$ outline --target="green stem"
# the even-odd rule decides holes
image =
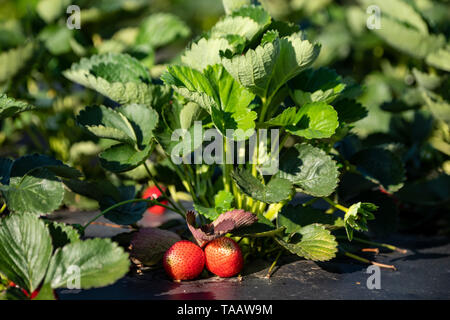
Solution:
[[[290,136],[289,134],[286,134],[281,141],[281,143],[279,145],[279,150],[281,151],[284,145]]]
[[[407,250],[405,249],[399,248],[393,245],[382,243],[375,242],[363,239],[357,237],[353,237],[353,241],[354,240],[358,242],[374,246],[387,248],[387,249],[405,254],[407,253]],[[336,236],[337,239],[347,239],[347,237],[343,236]]]
[[[177,193],[175,185],[170,185],[169,184],[168,189],[171,195],[173,200],[176,202],[179,207],[181,207],[182,206],[179,199],[177,195]]]
[[[267,206],[266,203],[262,202],[261,202],[259,206],[258,211],[259,214],[263,214],[266,207]]]
[[[211,206],[208,201],[206,197],[203,195],[201,195],[200,198],[201,202],[202,200],[203,205],[204,205],[208,208]]]
[[[391,269],[395,271],[396,270],[397,270],[395,266],[393,265],[389,265],[376,262],[372,261],[362,257],[356,255],[348,252],[344,252],[344,255],[361,262],[369,264],[376,265],[380,267]]]
[[[240,209],[242,209],[243,202],[242,195],[237,188],[238,187],[234,184],[236,183],[232,183],[232,186],[233,194],[235,198],[237,206]]]
[[[252,171],[252,175],[255,177],[257,177],[257,166],[259,159],[259,136],[257,132],[256,134],[256,146],[255,151],[253,155]]]
[[[260,116],[259,122],[262,123],[264,122],[266,113],[269,105],[270,105],[271,98],[264,98],[266,97],[262,98],[262,108]]]
[[[4,202],[4,203],[0,210],[0,214],[1,214],[5,211],[6,207],[6,202]]]
[[[259,208],[259,201],[254,201],[253,206],[252,204],[251,212],[256,214],[257,212],[257,208]]]
[[[336,203],[327,197],[323,197],[325,198],[321,198],[323,199],[333,207],[342,211],[346,213],[349,209],[341,205]]]
[[[260,238],[271,237],[275,237],[276,235],[283,234],[285,229],[285,227],[280,227],[280,228],[273,230],[252,234],[247,235],[248,238]]]
[[[271,266],[270,267],[266,275],[266,278],[270,278],[271,276],[271,274],[279,259],[280,258],[283,251],[284,250],[280,250]]]
[[[231,167],[227,162],[227,138],[223,136],[223,178],[224,190],[230,192],[231,190]]]
[[[193,189],[193,188],[187,180],[187,178],[179,168],[178,166],[174,164],[174,166],[173,166],[175,170],[187,192],[189,192],[194,202],[198,202],[198,200]]]
[[[130,204],[128,203],[144,202],[151,203],[151,204],[160,206],[178,213],[185,218],[184,212],[178,210],[178,209],[168,206],[165,205],[155,200],[149,199],[132,199],[124,201],[123,201],[116,204],[104,210],[99,214],[92,219],[85,225],[81,228],[83,232],[90,224],[109,212],[123,205]]]
[[[282,202],[270,204],[268,209],[264,215],[266,218],[272,221],[273,220],[276,218],[278,213],[286,203],[286,201],[282,201]]]
[[[199,203],[200,203],[196,192],[194,186],[191,182],[194,180],[194,176],[192,170],[189,165],[183,164],[183,168],[186,175],[184,176],[187,177],[183,179],[183,184],[187,189],[190,193],[192,197],[194,202]]]
[[[302,204],[303,208],[304,207],[310,206],[316,202],[319,198],[313,198],[308,201]]]
[[[167,194],[159,185],[154,178],[147,164],[144,161],[144,166],[150,179],[151,179],[154,184],[165,198],[166,198],[173,207],[179,209],[173,211],[179,211],[183,212],[183,216],[184,216],[184,212],[185,210],[180,204],[178,208],[178,206]]]

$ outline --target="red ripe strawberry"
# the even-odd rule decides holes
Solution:
[[[243,264],[243,259],[242,252],[238,244],[232,239],[225,237],[221,237],[210,242],[205,246],[206,267],[209,271],[220,277],[231,277],[237,274],[242,270]]]
[[[175,243],[165,254],[163,258],[163,264],[167,274],[174,280],[186,280],[193,279],[199,276],[204,269],[205,261],[205,255],[202,249],[197,245],[189,241],[183,240]]]
[[[151,186],[153,187],[148,187],[144,192],[142,196],[143,199],[151,199],[155,200],[159,198],[162,194],[160,190],[155,186]],[[158,205],[154,205],[156,206],[148,207],[147,212],[157,215],[162,215],[166,210],[166,208]],[[167,205],[169,201],[165,200],[164,200],[159,202],[163,203],[161,204]],[[164,190],[165,192],[165,188],[161,188]]]

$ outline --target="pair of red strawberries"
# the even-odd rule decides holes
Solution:
[[[204,250],[200,247],[192,242],[185,240],[177,242],[166,252],[163,258],[163,264],[166,272],[173,280],[188,280],[197,278],[202,272],[205,266],[212,273],[220,277],[231,277],[237,274],[242,270],[243,264],[243,259],[242,252],[239,246],[233,239],[225,237],[221,237],[210,242],[205,246]]]

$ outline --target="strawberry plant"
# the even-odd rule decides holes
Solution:
[[[364,202],[341,204],[336,193],[340,178],[346,172],[357,174],[386,190],[395,191],[401,188],[404,176],[402,163],[392,151],[383,149],[359,153],[349,160],[336,147],[352,129],[354,123],[367,115],[366,109],[356,101],[362,90],[352,79],[340,77],[333,69],[311,67],[320,55],[321,44],[309,41],[296,25],[274,20],[261,6],[243,5],[231,11],[185,50],[179,63],[169,65],[159,80],[151,77],[142,63],[128,54],[106,53],[83,59],[63,73],[66,77],[100,93],[120,105],[113,108],[102,105],[88,106],[77,115],[77,123],[94,136],[109,142],[99,157],[103,169],[119,175],[142,169],[168,202],[166,207],[185,217],[196,242],[201,245],[227,234],[241,238],[247,257],[264,254],[291,252],[307,259],[325,261],[335,257],[339,249],[335,234],[344,229],[348,239],[352,241],[354,231],[367,232],[367,221],[373,219],[377,206]],[[102,214],[117,224],[132,224],[139,220],[145,207],[137,208],[146,199],[136,199],[131,191],[126,197],[117,197],[105,205]],[[188,214],[176,197],[179,189],[163,190],[157,180],[166,178],[156,174],[146,161],[152,156],[182,182],[177,186],[189,193],[197,215]],[[278,132],[278,136],[270,136],[264,146],[258,132],[264,129]],[[75,193],[89,185],[89,181],[74,181]],[[209,141],[215,141],[214,152],[206,156]],[[329,205],[329,209],[321,209],[313,204],[319,200]],[[202,129],[215,129],[208,140]],[[252,154],[240,162],[236,160],[250,150]],[[256,222],[245,219],[249,214],[255,217]],[[298,196],[308,199],[298,204]],[[107,208],[112,204],[114,214]]]
[[[86,289],[110,285],[128,273],[131,263],[153,267],[161,263],[170,279],[190,280],[212,274],[221,277],[239,276],[245,266],[260,258],[270,261],[269,278],[282,255],[293,255],[313,261],[328,261],[340,254],[367,263],[375,263],[355,254],[359,244],[379,246],[399,251],[395,246],[369,241],[366,233],[391,230],[397,209],[412,204],[437,212],[448,205],[448,43],[445,37],[445,18],[430,9],[418,14],[428,1],[372,1],[387,13],[380,22],[390,27],[369,31],[364,28],[364,11],[369,1],[339,5],[326,2],[313,6],[288,2],[300,12],[277,12],[270,1],[222,0],[226,14],[184,48],[192,32],[185,22],[170,13],[153,13],[144,0],[74,1],[81,6],[86,28],[70,30],[66,27],[65,0],[43,0],[29,6],[31,14],[16,12],[21,22],[4,23],[0,12],[0,293],[0,299],[55,299],[59,288]],[[86,238],[86,229],[102,217],[133,232],[112,239]],[[51,213],[63,207],[100,210],[84,224],[67,225],[53,221]],[[158,228],[142,227],[140,223],[147,212],[162,216],[150,219],[164,219],[176,212],[182,219],[173,219]],[[304,14],[300,25],[279,20],[273,16],[296,19]],[[384,50],[396,59],[381,59]],[[368,62],[368,51],[379,56]],[[125,21],[116,25],[118,16]]]

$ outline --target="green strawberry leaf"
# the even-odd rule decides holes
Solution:
[[[203,71],[207,66],[209,66],[221,63],[221,59],[220,52],[234,49],[227,39],[220,38],[218,39],[209,39],[201,38],[198,42],[191,45],[190,49],[186,50],[181,59],[183,64],[199,71]]]
[[[230,35],[237,35],[244,38],[249,42],[250,42],[262,33],[268,26],[271,22],[271,16],[260,6],[246,6],[234,11],[231,15],[227,15],[214,26],[212,28],[210,32],[210,38],[224,38]]]
[[[341,77],[334,70],[324,67],[317,69],[308,69],[302,72],[289,83],[293,88],[292,89],[291,95],[296,104],[301,106],[308,103],[321,101],[328,104],[335,100],[339,95],[344,90],[346,86]]]
[[[77,122],[94,135],[100,138],[110,139],[134,145],[138,140],[131,124],[124,114],[110,108],[103,106],[90,106],[81,111],[77,117]]]
[[[68,166],[58,160],[46,155],[36,154],[24,156],[15,160],[12,166],[10,174],[11,177],[21,177],[33,170],[37,168],[44,168],[50,171],[59,177],[66,178],[78,178],[83,175],[76,169]]]
[[[132,170],[134,169],[143,163],[149,158],[153,148],[152,144],[147,146],[142,150],[137,152],[136,148],[127,144],[118,144],[112,146],[105,150],[99,155],[100,159],[101,166],[105,169],[116,173],[120,173]]]
[[[36,7],[36,10],[39,15],[45,22],[49,24],[53,22],[60,17],[65,13],[66,9],[70,4],[70,0],[43,0],[39,1]]]
[[[7,189],[2,191],[4,197],[9,210],[19,213],[32,213],[38,215],[47,215],[60,207],[64,197],[64,188],[61,182],[54,173],[44,167],[32,170],[22,177],[11,177],[9,185]]]
[[[220,190],[215,196],[214,198],[215,208],[217,212],[222,213],[228,211],[230,211],[233,207],[234,198],[233,194],[228,191],[224,190]]]
[[[429,90],[434,90],[438,88],[441,84],[443,80],[443,78],[438,75],[434,73],[429,73],[423,72],[413,67],[412,72],[419,88],[423,88]]]
[[[209,111],[218,99],[217,95],[208,78],[200,71],[184,66],[173,65],[167,68],[167,72],[162,75],[161,78],[166,84],[171,86],[178,93],[191,101],[195,102],[205,109]]]
[[[295,124],[286,127],[287,131],[295,135],[303,137],[307,139],[315,139],[328,138],[332,136],[339,125],[338,115],[334,108],[324,102],[316,102],[314,103],[309,103],[301,107],[296,116]]]
[[[156,134],[157,141],[161,145],[168,156],[177,156],[184,157],[189,155],[196,149],[202,145],[202,138],[196,139],[196,131],[194,125],[196,121],[201,121],[206,113],[197,103],[189,102],[184,105],[174,100],[174,103],[163,107],[161,123]]]
[[[368,113],[368,110],[358,102],[350,99],[345,98],[333,103],[333,106],[336,111],[338,115],[339,122],[352,123],[362,119],[366,117]]]
[[[375,217],[372,212],[377,210],[377,206],[371,203],[365,203],[359,202],[352,205],[345,214],[344,219],[344,226],[346,230],[348,239],[351,241],[353,237],[353,230],[360,231],[368,231],[367,220],[373,220]]]
[[[278,243],[292,253],[309,260],[318,261],[326,261],[336,257],[337,247],[338,244],[335,238],[330,231],[325,228],[325,226],[318,224],[311,224],[300,229],[298,233],[302,236],[300,240],[296,242],[295,236],[293,237],[291,242],[288,243],[278,238],[275,238]]]
[[[48,230],[52,239],[53,248],[55,249],[64,247],[67,244],[75,242],[80,241],[80,235],[78,231],[74,228],[69,225],[63,223],[53,222],[49,222],[47,225]]]
[[[428,28],[426,23],[421,16],[419,12],[412,6],[406,2],[401,0],[393,0],[389,1],[377,0],[358,0],[364,7],[364,9],[371,5],[377,5],[383,13],[391,19],[401,22],[406,25],[416,30],[422,34],[427,35],[428,33]]]
[[[232,173],[232,177],[242,192],[254,199],[266,203],[277,203],[289,199],[293,190],[292,184],[289,180],[277,177],[272,178],[267,185],[265,185],[248,171],[244,170],[240,170]]]
[[[299,34],[295,34],[290,36],[275,40],[259,46],[254,50],[250,49],[243,55],[239,55],[230,59],[222,58],[222,63],[229,73],[246,88],[261,97],[271,97],[288,81],[296,76],[313,62],[317,58],[320,48],[318,45],[312,45],[308,40],[303,40]]]
[[[38,301],[43,300],[47,301],[56,300],[53,290],[50,285],[44,285],[40,288],[39,292],[36,297],[33,298],[34,301]]]
[[[159,119],[158,113],[151,108],[143,105],[132,104],[121,106],[121,107],[115,110],[101,106],[89,107],[82,111],[77,118],[78,123],[83,126],[89,131],[99,137],[114,140],[120,142],[111,146],[100,154],[101,163],[104,168],[113,172],[122,172],[131,170],[137,167],[147,159],[153,149],[152,139],[154,135],[153,131],[156,127]]]
[[[421,17],[419,13],[411,6],[406,2],[398,0],[389,1],[375,0],[377,1],[365,0],[361,0],[361,7],[365,11],[368,5],[378,5],[384,14],[381,15],[380,20],[382,27],[373,29],[372,32],[385,41],[391,46],[405,53],[414,57],[424,59],[431,53],[435,52],[444,47],[446,42],[445,36],[441,34],[439,35],[429,34],[426,22]]]
[[[34,109],[35,107],[25,102],[15,100],[15,99],[7,97],[7,95],[5,94],[0,94],[0,120],[2,120],[8,117],[11,117],[16,115],[22,112],[28,111]]]
[[[118,207],[110,211],[103,216],[112,222],[123,225],[128,225],[133,224],[142,219],[143,215],[147,208],[147,203],[143,202],[138,202],[134,203],[129,203]],[[100,210],[104,211],[115,204],[119,202],[135,199],[136,197],[136,191],[134,186],[128,186],[124,187],[119,187],[120,197],[118,201],[113,198],[109,196],[105,196],[104,198],[99,201],[100,206]]]
[[[256,112],[250,110],[248,106],[254,98],[254,95],[244,88],[220,65],[214,65],[206,68],[203,73],[189,67],[177,66],[172,66],[168,68],[168,72],[161,77],[165,83],[172,86],[179,94],[192,101],[197,103],[210,113],[214,124],[221,133],[226,136],[226,129],[243,130],[234,134],[233,138],[238,139],[246,139],[249,135],[246,131],[254,129],[257,116]]]
[[[234,11],[246,5],[250,5],[251,4],[251,0],[222,0],[225,11],[227,15],[232,13]]]
[[[445,122],[448,126],[450,123],[450,104],[442,97],[438,95],[433,92],[428,91],[424,91],[423,94],[424,99],[428,107],[435,118]]]
[[[92,56],[88,59],[84,58],[78,63],[73,65],[70,69],[63,72],[64,76],[70,80],[92,89],[113,100],[121,104],[125,104],[134,103],[150,105],[154,102],[155,98],[160,95],[156,86],[151,84],[151,79],[149,73],[143,65],[137,60],[126,54],[110,53]]]
[[[45,280],[45,284],[49,284],[53,289],[60,288],[64,288],[77,282],[76,276],[79,276],[80,285],[82,289],[87,289],[105,286],[109,285],[121,278],[128,272],[130,263],[128,258],[128,254],[120,247],[109,239],[99,239],[97,238],[84,241],[80,241],[68,244],[62,248],[57,249],[50,262]],[[78,268],[79,274],[77,272],[74,266]]]
[[[29,42],[16,48],[11,49],[7,51],[0,52],[0,85],[6,82],[14,77],[18,72],[24,68],[24,67],[32,57],[36,47],[35,43]]]
[[[434,52],[429,53],[426,57],[425,59],[426,63],[430,65],[445,71],[450,72],[450,45],[448,44],[443,48],[441,48]]]
[[[80,195],[99,201],[106,196],[108,196],[114,199],[118,202],[120,198],[120,193],[117,187],[113,184],[107,180],[100,180],[92,181],[72,179],[64,179],[63,182],[65,186],[73,192]]]
[[[44,277],[52,255],[52,245],[50,235],[44,223],[37,216],[29,214],[14,214],[0,219],[0,250],[0,270],[8,279],[29,292],[32,292],[38,288]]]
[[[365,177],[372,182],[381,185],[386,190],[390,192],[398,191],[403,185],[403,181],[405,180],[405,172],[402,161],[393,153],[388,150],[380,148],[372,148],[368,149],[364,149],[353,155],[350,161],[357,166],[358,171]]]
[[[225,136],[227,129],[241,130],[241,132],[234,131],[234,139],[242,140],[247,138],[252,134],[255,127],[255,121],[257,117],[257,113],[248,108],[255,96],[243,87],[220,65],[209,66],[205,71],[205,74],[215,91],[217,107],[214,104],[211,112],[212,120],[218,130]]]
[[[149,142],[153,137],[153,132],[156,127],[158,123],[159,117],[157,112],[151,108],[143,105],[130,104],[119,107],[118,111],[122,114],[128,119],[131,124],[137,139],[137,144],[140,149],[144,148],[151,143]]]
[[[332,194],[337,186],[339,173],[335,162],[323,150],[304,143],[298,144],[291,148],[281,157],[280,164],[280,169],[278,177],[290,180],[293,184],[299,186],[304,193],[317,197],[324,197]]]
[[[213,66],[209,66],[204,72],[205,75],[214,89],[215,95],[211,96],[216,100],[218,106],[224,111],[233,113],[242,110],[247,110],[246,108],[256,96],[250,92],[239,84],[225,69],[222,65],[215,65]]]
[[[265,125],[270,126],[282,126],[282,127],[295,125],[297,117],[297,108],[295,107],[290,107],[285,109],[281,112],[281,113],[269,120],[264,123]]]
[[[194,203],[194,207],[197,212],[201,215],[205,217],[211,221],[213,221],[223,212],[219,212],[215,209],[217,208],[208,208],[202,205]]]
[[[145,45],[154,48],[162,47],[169,44],[178,39],[189,37],[191,32],[188,26],[176,16],[168,13],[157,13],[151,15],[142,22],[137,35],[135,43],[137,45]]]

